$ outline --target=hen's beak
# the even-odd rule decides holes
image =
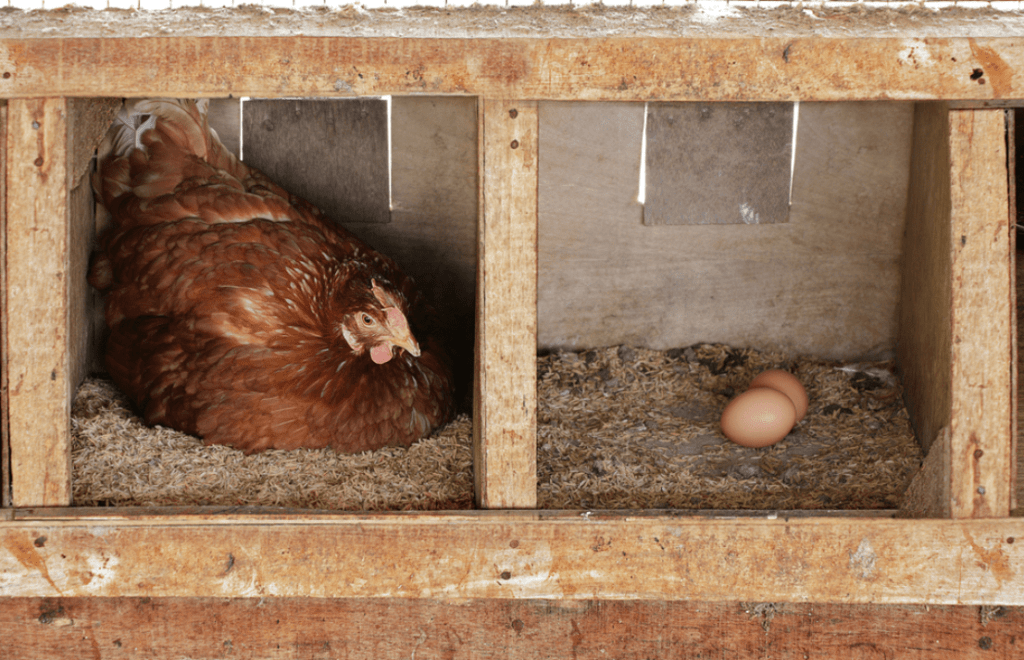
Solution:
[[[399,309],[393,307],[385,309],[389,328],[391,331],[391,337],[393,345],[404,349],[414,357],[419,357],[421,353],[420,347],[415,339],[412,335],[411,330],[404,315]]]
[[[413,356],[418,358],[421,354],[421,350],[416,340],[408,331],[403,334],[397,333],[391,337],[395,346],[403,348]]]

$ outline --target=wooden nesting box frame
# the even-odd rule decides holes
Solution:
[[[0,97],[7,99],[3,117],[6,244],[4,394],[13,493],[0,511],[0,597],[403,597],[440,599],[513,598],[984,604],[1024,605],[1024,520],[1011,518],[1015,416],[1014,256],[1004,108],[1023,99],[1024,38],[755,36],[373,37],[339,35],[248,37],[33,37],[0,39]],[[479,99],[480,191],[475,416],[476,512],[342,514],[310,511],[70,509],[69,402],[84,360],[76,329],[84,313],[71,294],[88,252],[71,220],[89,156],[111,115],[111,104],[92,99],[129,97],[322,96],[427,94],[475,95]],[[911,517],[756,512],[740,516],[693,512],[539,511],[536,507],[536,286],[538,106],[539,100],[848,101],[880,99],[918,101],[902,298],[901,358],[920,439],[933,449],[909,499]]]

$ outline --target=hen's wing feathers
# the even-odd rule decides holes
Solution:
[[[250,452],[266,449],[331,446],[342,451],[357,451],[389,444],[408,444],[451,418],[452,376],[440,343],[428,333],[430,313],[422,296],[394,262],[326,220],[317,208],[291,195],[239,161],[220,144],[198,105],[185,101],[141,101],[125,111],[102,148],[94,184],[99,199],[112,214],[112,228],[102,237],[89,282],[108,293],[107,320],[111,331],[106,358],[113,379],[132,397],[150,423],[160,423]],[[327,299],[356,274],[391,283],[411,307],[405,311],[424,351],[418,359],[404,352],[379,366],[338,339]]]

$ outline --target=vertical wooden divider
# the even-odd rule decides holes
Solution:
[[[8,102],[7,163],[7,336],[8,342],[10,455],[12,474],[12,502],[14,506],[63,506],[71,502],[70,421],[70,377],[68,347],[69,306],[67,297],[69,264],[68,169],[68,99],[61,98],[48,99],[13,99]]]
[[[950,511],[952,518],[1006,517],[1010,511],[1013,419],[1012,364],[1014,348],[1013,320],[1014,280],[1008,189],[1005,110],[950,110],[949,122],[951,197],[952,292],[951,467]]]
[[[6,175],[0,175],[0,508],[6,508],[11,506],[10,472],[8,414],[7,316],[6,245]],[[0,104],[0,145],[6,145],[7,135],[7,102]],[[0,148],[0,173],[7,173],[6,156],[6,148]]]
[[[536,396],[538,115],[536,102],[485,99],[480,102],[481,185],[480,216],[478,235],[477,336],[474,402],[474,460],[476,501],[481,508],[536,508]]]

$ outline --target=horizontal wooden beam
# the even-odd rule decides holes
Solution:
[[[52,658],[126,659],[143,657],[208,658],[237,657],[292,659],[335,657],[357,660],[422,657],[461,660],[531,660],[538,658],[606,659],[611,658],[824,658],[842,660],[894,658],[917,660],[1006,660],[1019,659],[1024,610],[1006,607],[888,606],[776,603],[474,600],[457,604],[425,600],[379,599],[150,599],[43,598],[0,600],[0,630],[4,631],[4,660],[44,660]]]
[[[390,94],[458,94],[497,98],[577,100],[831,101],[941,99],[979,101],[1024,98],[1024,77],[1016,71],[1024,60],[1024,40],[1011,36],[994,38],[940,37],[925,39],[874,37],[731,37],[727,38],[657,37],[523,38],[279,37],[169,37],[153,38],[41,38],[0,40],[0,97],[73,96],[340,96]]]
[[[799,602],[978,604],[1024,605],[1024,519],[949,520],[903,520],[868,518],[708,518],[696,516],[606,514],[593,512],[490,512],[486,513],[275,516],[267,515],[175,516],[130,518],[121,515],[0,521],[0,597],[267,597],[472,599],[477,598],[655,600],[705,600]]]

